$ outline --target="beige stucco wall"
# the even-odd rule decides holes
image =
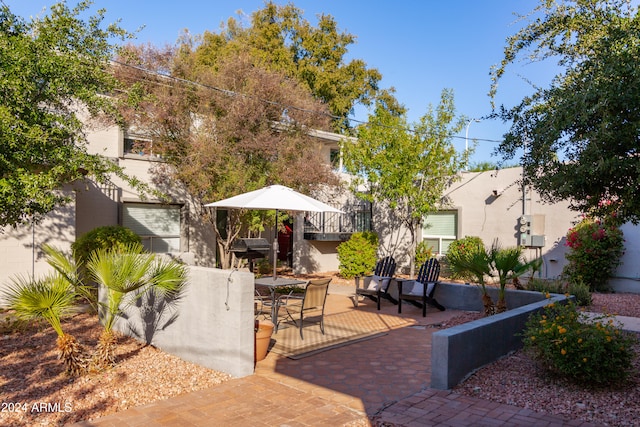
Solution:
[[[523,214],[536,216],[539,220],[534,234],[543,234],[546,238],[545,245],[539,249],[525,249],[525,255],[531,259],[542,255],[543,265],[540,277],[553,278],[560,274],[565,263],[564,255],[567,249],[564,245],[564,237],[569,229],[579,218],[579,214],[568,209],[568,202],[549,204],[542,202],[538,194],[527,188],[524,206],[520,181],[522,168],[516,167],[502,170],[481,172],[462,172],[459,180],[453,183],[443,195],[447,203],[441,208],[458,212],[457,237],[478,236],[489,246],[496,238],[503,247],[519,245],[519,219]],[[380,238],[380,256],[389,254],[394,256],[398,264],[398,270],[405,273],[409,271],[410,260],[409,256],[411,235],[407,227],[397,220],[389,208],[380,204],[375,204],[373,208],[374,227]],[[423,238],[420,230],[417,235],[418,241]]]
[[[294,223],[293,264],[293,269],[296,274],[302,274],[322,272],[339,271],[339,264],[337,256],[337,246],[342,242],[336,241],[312,241],[304,239],[303,220],[302,214],[296,216]]]
[[[12,277],[18,276],[27,277],[40,276],[51,271],[49,265],[45,262],[42,250],[42,245],[47,244],[65,251],[69,251],[71,243],[75,240],[75,203],[58,208],[49,214],[39,223],[14,228],[6,227],[0,231],[0,305],[2,305],[2,294],[1,289],[9,283]],[[70,191],[66,191],[70,195],[74,194]]]
[[[7,226],[0,235],[0,287],[7,283],[10,277],[17,275],[40,275],[51,270],[42,257],[42,244],[48,243],[69,253],[71,243],[79,236],[99,226],[121,224],[121,202],[140,200],[139,195],[120,179],[113,176],[112,183],[102,185],[91,181],[77,182],[66,192],[72,196],[73,202],[52,212],[40,223],[33,226],[25,226],[14,229]],[[181,254],[175,254],[191,264],[210,267],[215,265],[215,239],[212,226],[201,217],[201,205],[188,195],[184,189],[171,180],[160,180],[155,187],[170,195],[174,202],[184,204],[182,211]],[[104,155],[123,167],[126,173],[150,184],[157,175],[153,170],[162,163],[141,157],[124,158],[122,154],[123,140],[123,132],[116,126],[109,126],[102,124],[89,125],[87,136],[88,143],[87,150],[91,153]]]
[[[445,195],[450,201],[451,208],[458,210],[458,237],[473,236],[480,236],[488,247],[496,238],[503,247],[515,246],[519,244],[519,225],[518,220],[523,214],[536,216],[543,221],[535,225],[534,234],[543,234],[546,238],[545,245],[539,249],[525,249],[525,255],[530,259],[541,255],[543,260],[542,277],[550,278],[557,277],[561,272],[564,265],[564,255],[567,249],[564,245],[564,237],[569,229],[580,218],[579,214],[568,209],[568,202],[549,204],[542,201],[537,193],[528,188],[525,190],[526,197],[523,205],[523,190],[519,182],[522,172],[520,166],[496,171],[476,172],[466,172],[462,174],[462,179],[452,185]]]
[[[170,196],[171,202],[182,204],[181,257],[190,263],[201,266],[211,267],[215,266],[215,237],[212,225],[202,217],[202,207],[199,201],[190,196],[185,189],[163,171],[164,164],[158,159],[133,155],[123,156],[123,131],[117,126],[95,127],[88,137],[89,144],[88,150],[93,153],[100,153],[114,158],[127,174],[135,177]],[[77,200],[78,210],[78,235],[99,226],[121,223],[121,202],[142,200],[135,190],[121,179],[113,177],[113,185],[100,187],[90,183],[83,192],[78,192]],[[158,201],[149,195],[146,201]]]

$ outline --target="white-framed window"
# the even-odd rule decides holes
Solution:
[[[169,205],[154,203],[132,202],[123,202],[122,211],[122,225],[129,228],[141,237],[143,246],[150,252],[159,253],[180,252],[181,220],[181,205],[173,204]]]
[[[427,242],[427,245],[431,247],[433,254],[441,255],[446,254],[450,243],[457,239],[458,219],[458,215],[457,211],[440,211],[426,216],[423,222],[422,235],[423,240]]]
[[[162,161],[162,155],[157,146],[155,148],[153,141],[150,137],[144,135],[125,132],[123,142],[123,156],[128,158],[149,160],[156,161]]]
[[[129,136],[124,137],[124,154],[136,154],[142,156],[149,155],[153,155],[153,144],[152,140],[145,138]]]

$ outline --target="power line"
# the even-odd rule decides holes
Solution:
[[[174,76],[165,74],[138,66],[121,62],[120,61],[112,60],[113,63],[130,68],[165,79],[172,80],[184,84],[197,86],[218,92],[228,96],[238,96],[250,99],[256,99],[261,102],[271,105],[281,107],[283,111],[288,109],[295,110],[307,113],[326,116],[335,120],[343,120],[343,117],[320,111],[312,110],[290,105],[283,104],[279,102],[273,101],[234,91]],[[374,125],[394,129],[398,127],[379,124],[374,124],[370,122],[360,120],[350,117],[345,118],[350,121],[357,124],[370,126]],[[436,134],[435,136],[442,137],[468,140],[466,137],[455,135],[444,135]],[[473,140],[478,141],[494,143],[502,143],[502,141],[489,139],[473,138]],[[407,127],[402,129],[409,132],[416,133],[415,129]]]

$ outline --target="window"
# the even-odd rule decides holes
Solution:
[[[181,226],[180,215],[181,205],[167,205],[148,203],[139,203],[125,202],[123,205],[123,211],[122,220],[123,226],[128,227],[141,237],[143,246],[149,251],[155,253],[180,252],[180,232]]]
[[[151,140],[139,138],[129,137],[124,137],[124,154],[153,155],[153,144]]]
[[[157,147],[154,149],[153,141],[148,138],[129,135],[124,137],[124,155],[145,156],[143,157],[157,160],[162,158],[162,153],[159,152]]]
[[[457,212],[453,211],[443,211],[432,214],[426,216],[423,224],[422,235],[423,239],[432,250],[434,254],[446,254],[450,243],[457,239]]]

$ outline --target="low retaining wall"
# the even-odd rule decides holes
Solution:
[[[551,302],[567,301],[564,295],[552,294],[551,301],[539,292],[506,290],[506,298],[508,311],[436,332],[432,336],[431,375],[431,387],[435,389],[447,390],[458,384],[475,370],[523,346],[520,335],[530,315],[538,311]],[[442,283],[437,286],[434,296],[441,304],[450,309],[470,311],[483,311],[480,289],[474,285],[463,285]],[[494,302],[497,300],[497,288],[487,288]]]
[[[143,298],[125,309],[125,316],[117,319],[115,328],[123,333],[153,345],[168,353],[209,368],[227,373],[235,377],[243,377],[253,374],[254,368],[254,275],[246,272],[189,266],[189,278],[183,297],[179,300],[174,308],[164,305],[159,301],[154,301]],[[101,289],[101,300],[104,301],[104,291]]]

